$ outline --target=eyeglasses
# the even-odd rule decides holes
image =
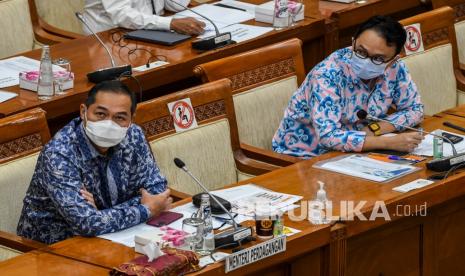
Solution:
[[[366,50],[362,48],[358,48],[357,49],[356,44],[354,39],[353,46],[353,53],[358,57],[362,59],[365,59],[370,58],[371,62],[376,65],[380,65],[386,63],[387,63],[394,59],[397,56],[395,56],[392,58],[385,60],[385,58],[383,56],[379,55],[370,56]]]

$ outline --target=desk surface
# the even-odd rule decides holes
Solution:
[[[63,257],[39,251],[33,251],[0,263],[0,274],[11,276],[21,276],[28,275],[33,276],[56,275],[85,275],[89,276],[100,275],[108,275],[108,269],[93,265],[77,261]]]
[[[144,91],[193,77],[193,69],[196,65],[260,47],[295,37],[307,41],[324,36],[324,19],[306,18],[295,26],[284,30],[275,30],[254,39],[215,50],[200,53],[191,48],[191,39],[178,45],[170,47],[141,42],[137,42],[138,47],[150,51],[155,55],[161,55],[167,57],[168,65],[139,73],[134,73],[142,85]],[[71,61],[72,70],[76,76],[74,89],[70,90],[67,95],[55,96],[49,101],[38,101],[36,93],[20,89],[16,86],[3,89],[20,94],[16,98],[0,104],[0,117],[23,111],[35,107],[41,107],[46,111],[48,119],[78,111],[79,105],[85,98],[93,84],[87,81],[86,74],[95,70],[109,66],[109,59],[105,51],[93,37],[86,37],[51,46],[51,54],[53,58],[63,57]],[[111,51],[117,64],[130,64],[135,67],[145,64],[150,56],[146,51],[139,51],[127,58],[128,49],[119,47],[112,42],[109,31],[101,33],[102,39]],[[41,50],[33,50],[22,55],[36,59],[40,59]],[[245,23],[260,26],[271,26],[253,20]],[[131,42],[126,47],[135,48],[136,42]]]
[[[312,167],[314,163],[331,157],[343,154],[334,152],[259,176],[241,183],[255,183],[279,192],[302,195],[304,200],[309,200],[313,199],[318,189],[317,180],[325,181],[328,198],[333,201],[333,215],[340,215],[339,203],[344,200],[354,201],[356,206],[358,202],[366,201],[361,211],[365,214],[370,214],[377,201],[384,201],[390,214],[394,214],[396,204],[420,204],[427,202],[429,208],[465,194],[465,185],[463,185],[463,173],[452,176],[446,180],[435,183],[425,188],[404,194],[393,191],[392,188],[419,178],[424,178],[433,173],[424,169],[424,162],[418,165],[423,169],[393,181],[383,184],[318,169]],[[98,238],[88,238],[76,237],[52,245],[47,249],[59,255],[63,255],[84,262],[98,265],[109,269],[137,256],[133,249]],[[289,238],[286,254],[279,254],[261,262],[250,265],[236,271],[232,275],[242,275],[245,271],[249,272],[258,271],[277,263],[286,261],[320,247],[327,245],[331,242],[331,230],[329,225],[317,226],[312,225],[306,220],[297,222],[285,219],[285,224],[303,231]],[[345,222],[348,237],[354,236],[391,222],[383,219],[378,219],[374,221],[361,221],[357,220]],[[423,124],[424,130],[432,130],[439,128],[452,131],[442,125],[444,118],[430,117],[425,120]],[[220,275],[224,269],[223,264],[215,264],[205,269],[200,273],[208,275]],[[457,124],[465,124],[465,119],[458,117],[452,117],[446,119]],[[24,256],[8,262],[22,264]],[[393,221],[400,219],[400,216],[390,215]],[[299,215],[301,210],[296,210],[295,214]]]

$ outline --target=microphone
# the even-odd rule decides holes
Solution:
[[[233,229],[227,230],[215,235],[215,247],[224,247],[228,245],[232,245],[236,246],[241,245],[241,241],[245,239],[249,239],[252,235],[252,231],[251,227],[243,227],[238,225],[234,219],[233,215],[227,209],[216,197],[212,195],[208,189],[190,172],[183,161],[178,158],[174,158],[174,162],[177,167],[181,169],[185,172],[206,192],[223,210],[230,218],[233,224]]]
[[[229,45],[235,43],[232,39],[231,33],[229,32],[224,33],[220,33],[218,28],[214,22],[210,19],[203,15],[181,4],[174,0],[169,0],[173,3],[185,9],[190,11],[195,14],[196,14],[205,19],[212,24],[215,30],[215,36],[208,37],[203,39],[196,40],[191,43],[194,49],[202,51],[206,51],[215,49]]]
[[[88,80],[93,83],[97,83],[108,80],[113,80],[118,78],[122,75],[132,75],[132,69],[131,65],[127,65],[117,66],[112,55],[109,50],[103,42],[87,23],[86,21],[80,12],[76,12],[75,15],[79,21],[81,21],[86,27],[93,35],[103,47],[107,53],[110,58],[111,64],[111,68],[104,68],[87,74]]]
[[[465,162],[465,153],[458,153],[453,143],[447,138],[436,134],[431,132],[429,132],[404,125],[395,123],[387,120],[370,115],[364,110],[359,110],[357,113],[358,118],[362,120],[368,119],[374,121],[380,121],[385,122],[411,130],[421,133],[421,134],[426,133],[438,138],[446,140],[452,147],[453,155],[449,157],[444,157],[436,159],[430,161],[426,164],[428,169],[439,172],[447,171],[456,166],[460,165]]]

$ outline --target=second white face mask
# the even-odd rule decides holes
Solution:
[[[86,121],[85,132],[88,137],[92,142],[98,146],[106,148],[115,146],[120,143],[125,137],[127,133],[128,127],[122,127],[118,125],[118,124],[111,120],[107,120],[97,121],[93,122],[88,120],[86,115],[85,117]]]
[[[352,53],[351,64],[352,69],[357,76],[362,79],[367,80],[375,78],[383,74],[385,70],[386,66],[386,64],[385,63],[378,65],[374,64],[369,58],[363,59],[359,57]]]

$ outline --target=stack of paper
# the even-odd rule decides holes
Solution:
[[[424,156],[433,156],[433,141],[434,137],[429,134],[424,137],[424,139],[413,152],[413,154]],[[453,154],[452,147],[449,143],[445,142],[443,144],[443,155],[447,157],[448,156],[452,156]],[[460,153],[465,152],[465,139],[454,145],[458,153]],[[448,132],[458,136],[464,137],[465,138],[465,136],[448,131],[446,132]],[[431,132],[435,133],[438,129]],[[440,130],[444,133],[446,131]]]
[[[408,165],[397,164],[376,160],[363,155],[353,154],[321,161],[315,164],[314,167],[332,171],[379,182],[389,181],[412,172],[419,170],[417,167]]]
[[[217,6],[210,4],[203,4],[191,9],[196,12],[206,17],[215,23],[219,30],[220,29],[235,24],[243,22],[254,19],[254,16],[247,12],[235,9],[225,8]],[[172,17],[176,18],[193,17],[206,24],[205,31],[214,31],[215,29],[213,25],[209,21],[204,18],[193,12],[188,10],[185,10],[176,14]]]
[[[38,71],[40,66],[40,61],[29,58],[22,56],[10,58],[8,59],[0,60],[0,88],[12,86],[19,85],[19,73],[22,72],[34,71]],[[53,69],[55,72],[63,69],[53,64]]]
[[[273,207],[285,211],[298,206],[293,204],[303,198],[300,196],[290,195],[274,192],[263,188],[253,184],[249,184],[231,188],[219,190],[211,193],[228,200],[232,203],[234,213],[239,210],[244,206],[258,201],[268,203]],[[131,247],[135,247],[135,235],[142,236],[154,231],[154,227],[144,223],[118,232],[101,235],[98,237],[105,239]],[[172,209],[171,211],[183,214],[183,219],[180,219],[166,226],[175,229],[182,230],[182,222],[184,218],[189,218],[199,210],[190,202]],[[235,218],[235,222],[240,223],[252,219],[253,213],[248,212],[243,214],[238,214]],[[217,228],[223,225],[223,220],[216,219],[215,217],[230,218],[227,214],[213,216],[213,227]],[[224,229],[232,226],[231,224],[227,224],[220,229]]]

